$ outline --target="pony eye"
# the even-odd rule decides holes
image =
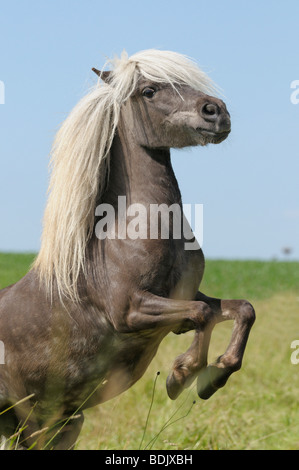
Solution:
[[[143,90],[142,95],[147,98],[151,98],[155,95],[156,91],[155,89],[150,87],[147,87]]]

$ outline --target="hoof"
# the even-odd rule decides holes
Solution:
[[[166,387],[168,395],[171,400],[175,400],[180,394],[183,390],[183,386],[176,380],[173,373],[171,373],[167,378],[166,383]]]
[[[202,370],[198,376],[197,383],[197,390],[198,396],[202,399],[206,400],[210,398],[218,389],[223,387],[226,383],[232,371],[230,371],[226,368],[221,368],[214,365],[210,365]]]

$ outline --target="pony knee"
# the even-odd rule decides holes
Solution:
[[[241,304],[239,312],[241,320],[249,327],[250,327],[254,324],[256,317],[254,308],[251,303],[250,304],[247,300],[243,300]]]

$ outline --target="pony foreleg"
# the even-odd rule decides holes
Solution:
[[[201,369],[207,365],[207,354],[212,330],[216,322],[216,315],[206,302],[198,301],[176,300],[157,296],[146,292],[142,292],[135,295],[131,300],[130,311],[126,319],[126,326],[131,331],[138,331],[150,328],[169,327],[169,330],[178,334],[192,330],[196,330],[194,340],[188,351],[177,358],[170,374],[167,380],[167,391],[170,398],[175,399],[183,389],[190,385]]]
[[[203,329],[209,324],[213,322],[214,314],[211,308],[204,302],[200,301],[176,300],[162,297],[146,292],[141,292],[135,294],[131,299],[129,311],[125,319],[125,324],[120,326],[123,331],[138,331],[151,328],[166,327],[176,332],[184,332],[197,329]]]
[[[199,371],[207,367],[207,358],[212,329],[213,329],[214,323],[212,323],[207,325],[204,329],[196,329],[194,338],[191,345],[187,351],[176,358],[167,379],[167,388],[168,396],[172,399],[176,399],[183,390],[191,385],[193,381],[198,375]]]
[[[224,386],[231,374],[241,368],[244,353],[250,331],[255,319],[255,312],[253,306],[245,300],[223,300],[210,298],[199,292],[198,293],[196,299],[206,302],[210,306],[217,315],[217,322],[229,320],[234,320],[234,326],[230,342],[224,354],[219,357],[216,362],[201,371],[198,377],[197,388],[198,394],[202,399],[207,399],[220,388]]]
[[[131,302],[130,311],[126,320],[126,326],[131,332],[149,328],[168,327],[175,332],[183,332],[195,329],[195,336],[191,346],[185,353],[177,357],[167,380],[167,389],[169,397],[175,399],[198,375],[198,394],[200,398],[207,399],[220,388],[224,386],[230,375],[240,369],[246,345],[250,330],[255,320],[255,313],[251,304],[244,300],[223,300],[210,298],[198,292],[194,301],[176,300],[161,297],[146,292],[135,295]],[[234,320],[234,327],[230,343],[224,354],[218,358],[215,363],[207,366],[207,357],[211,334],[215,324],[227,320]]]
[[[170,398],[175,399],[184,389],[190,385],[196,376],[198,376],[197,387],[197,391],[200,398],[207,399],[220,388],[223,387],[232,373],[240,369],[247,341],[250,331],[255,319],[255,313],[251,304],[244,300],[223,300],[210,298],[199,292],[197,293],[196,300],[205,302],[213,311],[216,322],[211,324],[207,324],[206,328],[202,330],[197,330],[192,344],[187,352],[177,357],[174,363],[172,370],[167,379],[167,387]],[[235,322],[230,343],[224,354],[218,358],[216,362],[207,367],[207,356],[212,330],[215,324],[227,320],[234,320]]]

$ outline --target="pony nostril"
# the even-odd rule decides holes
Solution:
[[[219,113],[218,112],[218,108],[216,104],[208,103],[207,103],[201,107],[201,115],[206,119],[216,119]]]
[[[205,106],[205,111],[206,113],[211,115],[216,113],[217,109],[215,105],[211,104],[209,104]]]

